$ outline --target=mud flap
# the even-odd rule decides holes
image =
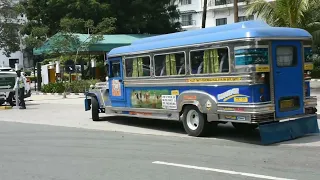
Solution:
[[[89,100],[88,99],[84,99],[85,111],[87,111],[91,109],[89,104]]]
[[[275,143],[294,139],[308,134],[319,133],[319,129],[317,120],[317,116],[316,115],[314,116],[304,117],[293,120],[281,122],[277,122],[259,125],[260,136],[262,144],[266,145]]]

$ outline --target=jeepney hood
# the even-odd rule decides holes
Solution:
[[[110,84],[107,82],[99,82],[95,84],[95,88],[93,89],[107,89],[110,87],[108,85]]]
[[[15,84],[15,80],[17,76],[15,72],[1,71],[0,72],[0,92],[7,92],[13,90]]]

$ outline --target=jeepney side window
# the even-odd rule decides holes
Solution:
[[[125,60],[126,77],[146,77],[151,76],[150,65],[150,57],[148,56],[144,56],[146,57],[127,58]]]
[[[161,76],[180,75],[185,75],[186,70],[185,69],[185,55],[184,51],[179,53],[166,54],[160,55],[156,55],[154,56],[155,64],[155,75],[157,76]]]
[[[111,62],[111,66],[110,75],[111,78],[116,77],[121,77],[120,66],[120,62]]]
[[[191,73],[194,74],[202,74],[223,73],[228,73],[229,71],[229,55],[228,48],[221,48],[217,49],[210,49],[191,51],[190,53]]]

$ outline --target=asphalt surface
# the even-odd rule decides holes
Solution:
[[[311,180],[320,179],[320,135],[309,136],[268,146],[260,145],[259,133],[256,131],[250,134],[242,134],[238,132],[230,125],[221,125],[214,136],[206,138],[193,138],[186,135],[181,124],[167,121],[103,116],[99,122],[93,122],[90,117],[90,112],[84,112],[83,99],[70,96],[66,99],[52,96],[32,96],[33,101],[27,101],[27,110],[20,110],[16,109],[0,111],[1,115],[0,122],[0,180],[74,180],[127,179],[213,179],[217,180],[254,179],[288,180],[292,179]],[[320,91],[313,91],[313,95],[319,96]]]
[[[297,147],[273,146],[264,146],[228,141],[215,141],[209,138],[190,138],[132,134],[120,132],[101,131],[62,127],[8,122],[0,122],[0,180],[7,180],[99,180],[114,179],[118,180],[147,179],[181,179],[185,180],[204,179],[226,180],[243,179],[277,179],[284,178],[284,180],[292,179],[313,180],[320,178],[320,154],[319,147]]]

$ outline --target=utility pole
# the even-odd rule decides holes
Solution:
[[[234,0],[234,23],[238,22],[238,0]]]
[[[207,8],[207,0],[204,0],[203,8],[202,21],[202,28],[205,28],[206,24],[206,20]]]

